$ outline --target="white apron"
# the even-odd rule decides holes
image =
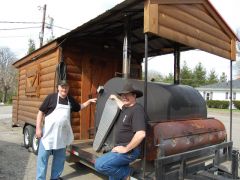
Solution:
[[[70,104],[68,100],[68,105],[59,104],[59,95],[58,93],[57,104],[57,105],[53,112],[49,114],[49,115],[45,117],[45,121],[42,140],[43,145],[45,149],[45,150],[58,149],[65,148],[66,146],[71,144],[74,138],[70,122]]]

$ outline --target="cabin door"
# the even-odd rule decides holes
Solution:
[[[96,97],[98,96],[97,92],[97,88],[100,86],[104,86],[105,83],[110,79],[114,77],[115,72],[117,72],[117,67],[118,67],[114,61],[108,61],[104,59],[99,59],[92,59],[91,62],[91,79],[92,83],[91,88],[91,97]],[[94,105],[91,106],[90,123],[90,129],[94,131],[94,122],[95,110],[96,106]]]

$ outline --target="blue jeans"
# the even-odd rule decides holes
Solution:
[[[140,154],[140,148],[136,148],[130,152],[122,154],[120,153],[113,152],[109,152],[100,157],[96,159],[95,166],[96,170],[101,173],[106,175],[109,176],[109,180],[121,180],[125,178],[130,174],[131,170],[130,166],[129,168],[129,163],[130,163],[137,159]]]
[[[38,153],[37,162],[37,171],[36,180],[46,180],[46,177],[48,162],[49,157],[52,153],[53,157],[51,172],[51,179],[58,179],[63,171],[64,167],[64,163],[66,158],[66,148],[59,149],[55,150],[45,150],[41,140],[40,140]]]

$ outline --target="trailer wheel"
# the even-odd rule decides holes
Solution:
[[[27,125],[24,129],[24,147],[27,148],[31,147],[32,145],[32,139],[35,133],[35,131],[34,127],[30,126],[32,125]]]
[[[36,137],[36,135],[34,135],[32,139],[32,150],[35,155],[39,154],[38,153],[39,141]]]

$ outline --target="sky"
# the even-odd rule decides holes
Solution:
[[[86,1],[80,0],[70,0],[66,1],[60,0],[5,0],[1,2],[0,11],[0,47],[8,47],[13,51],[18,58],[25,56],[28,48],[28,41],[30,38],[34,40],[37,48],[39,47],[39,34],[41,30],[41,24],[43,16],[43,7],[45,3],[47,5],[46,14],[46,23],[50,23],[50,18],[54,18],[54,26],[52,30],[45,28],[44,39],[50,38],[52,33],[53,33],[56,38],[62,35],[90,20],[123,1],[121,0],[90,0]],[[224,72],[229,76],[230,69],[229,71],[230,64],[229,60],[197,50],[184,53],[181,54],[181,66],[185,60],[187,64],[192,70],[201,60],[201,62],[208,72],[215,70],[218,75]],[[238,14],[240,4],[240,0],[210,0],[210,1],[235,33],[236,29],[240,27],[239,15]],[[172,55],[149,59],[149,69],[160,72],[161,74],[166,75],[173,72],[173,55]],[[26,22],[24,23],[16,23],[18,22]],[[27,22],[34,22],[32,23],[25,23]]]

